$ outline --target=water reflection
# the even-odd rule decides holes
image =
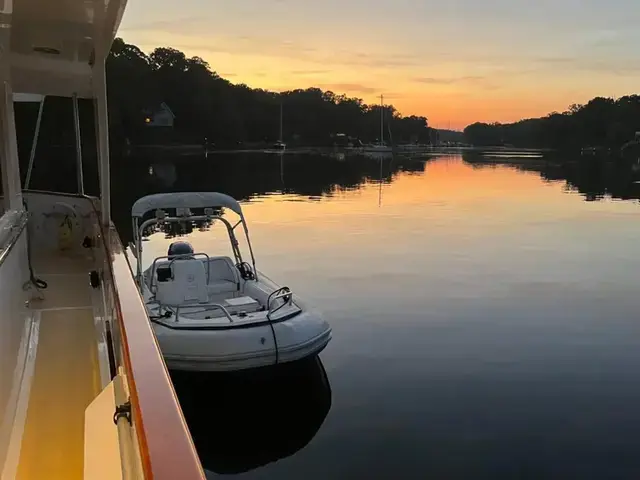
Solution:
[[[235,154],[213,155],[205,162],[200,157],[189,160],[184,157],[176,161],[154,162],[148,163],[148,176],[145,186],[149,192],[173,190],[222,189],[237,198],[247,199],[253,196],[274,193],[290,193],[308,197],[332,196],[338,191],[356,189],[370,182],[391,183],[399,173],[423,173],[427,162],[451,157],[450,153],[433,153],[419,157],[349,155],[342,152],[323,152],[316,152],[302,155],[291,152],[269,155],[253,152]],[[632,164],[621,160],[609,161],[596,158],[569,158],[546,152],[526,151],[478,151],[461,151],[463,161],[475,168],[486,168],[498,165],[508,166],[523,171],[536,172],[543,179],[549,181],[566,181],[568,189],[581,193],[587,201],[599,200],[608,196],[625,200],[640,199],[640,172],[635,172]]]
[[[177,182],[177,170],[175,164],[170,162],[163,163],[155,162],[149,165],[148,172],[152,182],[154,182],[161,187],[171,187]]]
[[[637,284],[639,272],[637,207],[627,202],[593,202],[603,198],[640,198],[632,165],[593,158],[575,159],[504,151],[488,155],[478,152],[380,160],[348,155],[287,153],[283,155],[237,154],[161,161],[137,158],[115,167],[114,214],[118,229],[126,239],[131,203],[140,196],[161,191],[220,190],[251,201],[245,206],[260,267],[274,278],[283,280],[325,313],[334,329],[334,339],[322,354],[334,396],[320,373],[293,373],[281,378],[172,375],[204,464],[211,472],[247,472],[249,478],[321,479],[334,478],[506,478],[636,478],[640,467],[636,433],[640,427],[640,392],[635,365],[640,364]],[[227,236],[205,236],[212,247],[229,245]]]
[[[172,372],[171,376],[204,469],[215,473],[224,474],[245,472],[292,455],[306,446],[318,432],[330,409],[332,397],[331,388],[322,362],[317,358],[252,372],[222,373],[202,373]]]
[[[121,185],[113,199],[113,213],[116,223],[122,226],[120,232],[124,240],[129,241],[131,235],[129,229],[130,206],[141,196],[153,193],[173,191],[222,191],[238,199],[248,199],[254,196],[274,193],[295,194],[312,200],[334,195],[341,191],[357,189],[368,183],[375,182],[391,183],[397,175],[407,172],[423,173],[426,162],[439,158],[437,156],[417,158],[398,157],[370,158],[360,155],[347,155],[343,152],[326,151],[301,155],[289,152],[266,155],[259,152],[248,152],[232,154],[211,154],[206,159],[202,156],[155,160],[139,158],[115,163],[113,176]]]
[[[587,201],[597,201],[608,197],[625,200],[640,200],[640,186],[637,182],[640,178],[639,173],[635,171],[633,164],[621,159],[605,159],[594,157],[583,157],[573,158],[559,157],[553,153],[544,154],[532,152],[500,152],[475,151],[463,153],[462,157],[465,162],[476,168],[485,168],[498,165],[512,167],[522,171],[537,172],[544,181],[565,181],[568,190],[579,192]]]

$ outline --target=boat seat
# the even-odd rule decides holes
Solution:
[[[205,266],[201,260],[193,259],[178,259],[162,266],[162,269],[158,273],[157,291],[155,297],[158,302],[165,305],[181,305],[191,303],[207,303],[209,299]],[[171,269],[170,276],[163,273],[169,268]]]
[[[209,283],[207,287],[209,295],[215,295],[221,293],[239,292],[241,283],[239,273],[233,262],[229,257],[222,256],[220,257],[211,257],[208,262],[209,276]]]
[[[227,280],[236,283],[240,281],[239,273],[232,260],[226,256],[222,256],[218,257],[210,257],[208,264],[210,282],[214,282],[220,280]]]
[[[239,291],[239,286],[237,283],[226,280],[212,280],[207,286],[207,291],[210,296],[219,294],[224,293],[235,293]]]

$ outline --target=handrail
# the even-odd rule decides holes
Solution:
[[[114,226],[112,223],[104,239],[108,262],[108,274],[113,282],[118,324],[122,337],[124,365],[131,397],[132,420],[135,427],[145,479],[172,480],[179,478],[185,480],[206,479],[204,474],[166,367],[133,276],[129,262]]]
[[[206,480],[204,473],[170,378],[133,275],[129,261],[114,225],[104,226],[94,198],[85,195],[69,194],[60,194],[53,192],[32,191],[30,192],[86,199],[90,204],[96,219],[95,225],[102,240],[101,245],[104,249],[105,259],[104,279],[112,285],[115,310],[114,321],[117,325],[124,377],[130,397],[132,431],[137,444],[144,480],[173,480],[177,478],[187,480]]]
[[[153,289],[157,262],[161,260],[172,260],[189,259],[194,258],[199,255],[205,256],[207,261],[210,262],[210,256],[205,253],[195,253],[191,254],[184,254],[165,256],[157,257],[153,262],[151,271],[150,278],[149,288],[152,293],[155,293]],[[207,271],[207,284],[209,284],[210,278],[210,269],[208,266]],[[142,288],[143,283],[141,280],[140,285]],[[155,283],[157,287],[157,280]]]
[[[271,293],[268,298],[267,303],[268,312],[267,316],[269,317],[275,313],[286,305],[291,305],[293,302],[293,294],[289,287],[284,286],[278,289]],[[272,311],[272,303],[281,298],[286,298],[284,302]]]

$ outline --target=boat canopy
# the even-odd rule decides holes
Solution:
[[[136,201],[132,207],[132,217],[139,218],[149,211],[153,210],[171,208],[192,208],[223,207],[228,208],[236,213],[244,220],[243,214],[239,202],[230,196],[222,193],[214,192],[176,192],[172,193],[155,194],[143,197]]]
[[[143,250],[142,239],[146,228],[159,222],[158,218],[151,218],[142,222],[143,215],[151,211],[169,209],[216,208],[223,207],[232,210],[240,217],[240,221],[233,225],[220,216],[216,216],[226,225],[237,262],[243,263],[242,258],[234,232],[237,226],[242,225],[251,257],[254,273],[256,270],[256,263],[247,225],[239,202],[230,196],[219,192],[174,192],[148,195],[137,200],[132,207],[132,219],[134,238],[135,255],[137,259],[137,272],[136,277],[142,289],[144,280],[142,274],[142,254]],[[185,218],[202,219],[207,217],[189,215]],[[175,217],[168,220],[172,222],[180,221]]]

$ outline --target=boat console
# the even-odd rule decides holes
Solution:
[[[156,270],[157,278],[156,300],[163,305],[175,306],[194,303],[206,303],[209,299],[207,288],[207,277],[204,266],[202,261],[194,258],[178,258],[169,261]]]

